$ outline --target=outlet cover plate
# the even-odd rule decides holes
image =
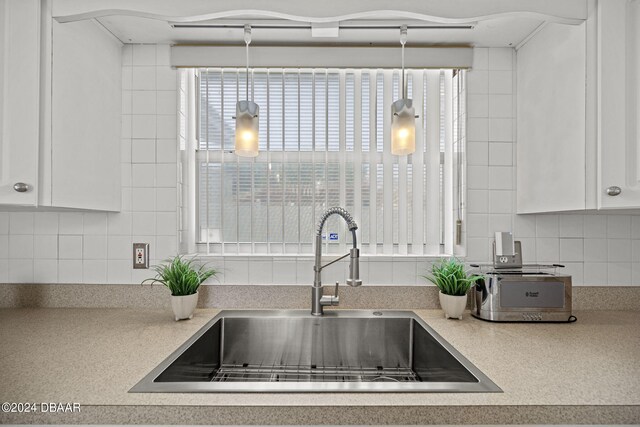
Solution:
[[[133,243],[133,269],[149,269],[149,243]]]

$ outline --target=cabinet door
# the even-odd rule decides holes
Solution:
[[[58,207],[114,211],[120,210],[121,196],[120,136],[121,124],[121,43],[96,22],[84,21],[61,24],[53,21],[53,57],[52,78],[51,205]]]
[[[39,131],[39,93],[40,63],[39,59],[40,33],[40,2],[36,0],[0,0],[0,190],[0,205],[37,205],[37,195]],[[13,186],[18,183],[26,184],[27,191],[23,192],[16,191]]]
[[[586,208],[585,171],[586,167],[585,148],[585,95],[586,73],[585,64],[586,24],[571,26],[559,24],[548,24],[517,51],[517,213],[532,213],[582,210]]]
[[[640,0],[607,0],[598,2],[598,54],[599,58],[598,71],[598,124],[598,155],[599,159],[598,188],[598,207],[603,208],[640,208],[640,162],[639,101],[640,45],[638,24],[640,20]],[[619,188],[621,192],[615,196],[615,187]]]

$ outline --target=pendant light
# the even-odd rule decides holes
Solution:
[[[244,39],[246,46],[246,100],[238,101],[236,107],[236,113],[235,154],[244,157],[256,157],[259,152],[259,106],[253,100],[249,101],[249,45],[251,41],[251,25],[245,25],[244,30]]]
[[[405,79],[404,60],[404,49],[407,38],[407,25],[402,25],[400,32],[400,41],[402,48],[402,76],[401,99],[395,101],[392,105],[391,144],[391,151],[393,155],[407,155],[415,152],[415,110],[412,103],[412,99],[407,99]]]

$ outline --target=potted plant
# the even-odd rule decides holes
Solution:
[[[171,300],[173,312],[176,321],[183,319],[191,319],[197,303],[198,297],[198,289],[201,284],[210,277],[214,277],[220,272],[216,269],[208,268],[204,265],[197,267],[194,264],[195,258],[185,259],[181,254],[171,259],[167,260],[168,264],[155,266],[152,267],[157,273],[154,278],[146,279],[141,283],[149,282],[153,285],[155,283],[160,283],[167,287],[171,292]]]
[[[482,278],[482,276],[474,275],[468,275],[462,262],[453,257],[447,259],[443,259],[433,264],[431,270],[431,276],[421,276],[433,283],[439,288],[439,298],[440,304],[445,313],[445,318],[453,318],[462,319],[462,314],[466,306],[467,298],[467,292],[474,283]]]

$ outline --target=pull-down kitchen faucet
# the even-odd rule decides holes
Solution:
[[[315,316],[319,316],[323,315],[323,306],[335,306],[339,305],[338,289],[338,283],[336,283],[335,292],[334,296],[323,296],[323,290],[321,280],[321,271],[326,267],[338,261],[350,256],[349,279],[345,282],[350,286],[355,287],[363,285],[359,277],[359,249],[357,248],[356,231],[358,227],[351,215],[344,209],[340,207],[331,207],[322,215],[318,223],[315,244],[315,252],[314,281],[312,289],[312,305],[311,314]],[[348,228],[352,233],[353,246],[348,253],[322,266],[322,233],[325,222],[332,214],[337,214],[343,218],[347,224]]]

